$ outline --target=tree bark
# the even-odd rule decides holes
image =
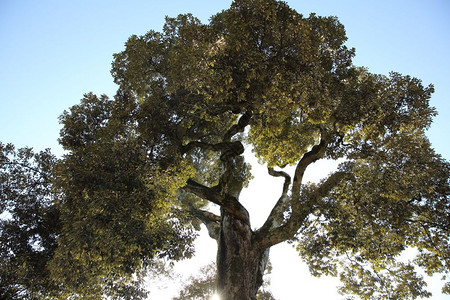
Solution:
[[[221,179],[222,192],[224,196],[221,208],[221,214],[220,231],[218,243],[217,265],[218,277],[217,290],[221,300],[256,300],[256,295],[263,282],[263,276],[268,261],[269,251],[260,247],[260,245],[255,238],[255,234],[251,228],[249,213],[239,202],[239,196],[243,186],[242,178],[239,174],[244,168],[245,164],[242,156],[232,156],[224,158],[225,170]]]
[[[257,292],[263,283],[263,275],[267,265],[269,254],[269,249],[262,249],[254,242],[254,234],[250,227],[249,223],[235,217],[223,210],[222,214],[221,229],[218,244],[217,266],[218,274],[218,282],[217,291],[221,300],[255,300]]]

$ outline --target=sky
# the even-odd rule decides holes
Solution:
[[[84,93],[91,92],[113,96],[117,88],[112,81],[110,70],[113,54],[122,51],[127,38],[133,34],[141,35],[152,29],[158,31],[162,29],[165,15],[175,16],[181,13],[190,13],[207,23],[210,16],[230,6],[232,0],[169,0],[163,1],[145,0],[80,0],[76,1],[50,0],[0,0],[0,142],[6,143],[10,142],[19,147],[29,146],[39,150],[51,148],[53,152],[60,155],[62,151],[57,141],[60,128],[58,117],[65,110],[78,103]],[[381,0],[375,1],[353,0],[292,0],[286,2],[294,9],[306,16],[313,12],[323,16],[337,16],[346,28],[348,39],[347,45],[356,49],[355,65],[367,67],[371,73],[387,74],[392,70],[422,79],[424,85],[433,84],[436,91],[430,102],[439,112],[427,134],[436,150],[446,158],[450,158],[450,141],[448,133],[450,129],[450,60],[448,55],[450,46],[450,0]],[[291,246],[282,244],[273,248],[271,258],[273,269],[271,289],[278,300],[298,299],[301,292],[307,299],[340,299],[335,287],[337,283],[331,279],[317,279],[309,277],[307,268],[301,261]],[[282,183],[275,182],[264,172],[264,168],[254,166],[255,180],[241,197],[254,217],[253,224],[260,224],[268,212],[262,212],[260,201],[266,201],[267,206],[278,197]],[[179,268],[180,272],[194,271],[215,258],[214,241],[202,236],[198,242],[198,259],[191,262],[186,262]],[[178,287],[166,283],[152,284],[151,299],[170,299]],[[315,166],[309,173],[311,181],[326,175],[333,166],[325,162]],[[440,286],[432,281],[433,299],[450,299],[439,294]]]

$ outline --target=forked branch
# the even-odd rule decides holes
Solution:
[[[261,229],[258,232],[258,238],[261,242],[263,247],[269,247],[289,239],[296,233],[305,219],[311,212],[317,199],[306,199],[300,201],[302,180],[307,167],[324,156],[328,143],[325,137],[323,135],[320,144],[313,146],[311,150],[304,154],[296,166],[291,195],[284,201],[289,202],[290,212],[290,216],[283,224],[275,224],[274,221],[276,216],[284,213],[276,210],[281,206],[283,201],[278,201],[274,208],[275,209]],[[280,172],[278,175],[282,176]]]

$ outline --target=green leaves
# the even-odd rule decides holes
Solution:
[[[130,36],[122,52],[115,54],[111,72],[119,88],[114,98],[89,93],[60,117],[62,125],[60,143],[67,152],[59,161],[47,151],[36,153],[27,148],[15,150],[13,146],[0,144],[0,171],[1,247],[0,275],[2,297],[104,297],[146,297],[140,285],[145,272],[161,257],[175,260],[192,255],[193,226],[199,229],[199,222],[191,220],[200,216],[219,227],[220,217],[199,210],[212,201],[241,216],[247,221],[247,212],[238,201],[239,193],[252,177],[242,155],[246,143],[269,168],[298,164],[293,182],[280,172],[271,171],[288,179],[283,187],[283,196],[262,233],[278,237],[273,239],[257,236],[263,245],[278,242],[298,229],[297,248],[315,276],[341,274],[343,293],[357,294],[364,299],[388,298],[401,299],[427,296],[422,279],[410,264],[395,261],[407,247],[416,247],[418,254],[413,263],[430,274],[449,271],[449,182],[450,164],[434,152],[424,134],[436,112],[428,105],[434,86],[424,86],[420,80],[393,72],[389,76],[374,74],[352,64],[354,49],[347,48],[345,29],[335,17],[303,16],[290,8],[286,3],[272,0],[235,0],[230,8],[213,16],[207,25],[189,14],[167,19],[162,32],[151,31],[141,36]],[[307,167],[320,158],[343,160],[339,170],[317,184],[301,184],[301,179]],[[283,215],[282,223],[273,221]]]
[[[420,297],[429,297],[432,295],[423,289],[426,284],[421,276],[417,275],[413,265],[407,263],[395,262],[391,261],[387,263],[376,262],[366,263],[361,259],[357,257],[356,259],[349,259],[347,263],[343,265],[344,270],[340,277],[341,281],[345,284],[340,288],[340,292],[344,294],[355,294],[361,297],[361,299],[414,299]]]
[[[66,110],[60,118],[60,122],[65,125],[61,131],[61,136],[60,143],[66,150],[70,150],[85,146],[91,143],[101,135],[101,131],[106,125],[111,114],[111,102],[106,95],[102,95],[100,98],[91,93],[89,93],[84,95],[84,97],[79,105],[72,107],[70,114]]]
[[[338,100],[333,90],[340,80],[346,79],[353,52],[343,45],[346,39],[343,27],[335,18],[324,18],[313,15],[306,19],[282,2],[268,1],[236,1],[229,10],[223,11],[212,18],[210,24],[202,24],[191,15],[181,15],[176,18],[167,18],[163,33],[150,32],[143,36],[130,38],[126,45],[126,50],[116,55],[112,73],[121,89],[134,93],[144,107],[159,107],[162,119],[181,118],[173,131],[183,134],[184,144],[190,139],[197,140],[206,130],[211,138],[218,128],[227,128],[227,121],[234,121],[242,112],[251,111],[256,114],[251,123],[253,128],[249,136],[257,154],[271,165],[291,164],[298,160],[305,151],[317,141],[318,125],[329,121]],[[146,128],[156,123],[158,115],[149,122],[142,125]],[[291,140],[300,140],[299,146],[292,147]],[[195,129],[197,134],[189,136]],[[281,149],[286,149],[286,153],[280,153]],[[275,156],[270,158],[268,152]],[[160,120],[158,124],[167,122]]]
[[[51,181],[53,168],[56,158],[47,150],[36,154],[29,148],[15,149],[13,145],[0,143],[0,265],[0,298],[17,299],[36,298],[54,295],[57,287],[50,277],[50,271],[48,267],[48,262],[52,257],[57,246],[57,238],[61,231],[60,214],[53,201],[57,195],[52,188]]]
[[[140,129],[133,120],[136,115],[132,114],[124,115],[124,111],[118,108],[130,108],[129,112],[136,111],[126,95],[116,97],[122,101],[113,102],[103,97],[99,99],[93,95],[87,95],[80,105],[72,107],[70,113],[66,112],[61,119],[64,124],[61,141],[66,143],[66,149],[71,150],[59,163],[56,170],[56,186],[65,195],[58,204],[62,213],[63,226],[58,248],[51,265],[54,278],[66,287],[67,291],[81,295],[101,295],[111,293],[117,288],[126,287],[139,287],[138,283],[153,260],[163,257],[178,259],[189,256],[192,251],[190,247],[193,236],[190,230],[182,220],[183,216],[174,212],[175,191],[183,185],[192,173],[189,162],[184,162],[174,153],[167,152],[167,148],[155,148],[165,144],[165,141],[151,140],[147,144],[138,133]],[[109,104],[100,122],[95,116],[96,111],[105,109],[105,104]]]
[[[448,163],[433,153],[428,142],[420,132],[404,130],[387,136],[367,158],[341,164],[341,170],[352,175],[334,187],[318,206],[316,211],[299,235],[298,249],[314,275],[341,273],[344,284],[343,292],[357,294],[366,299],[381,298],[406,299],[429,295],[424,289],[424,281],[415,275],[416,270],[408,265],[398,265],[394,262],[407,247],[413,247],[420,250],[414,264],[424,268],[428,275],[448,272],[449,227],[449,180]],[[342,270],[338,262],[345,262],[347,257],[359,262],[346,264]],[[370,271],[364,266],[377,267],[377,271]],[[305,189],[304,194],[312,193]],[[318,187],[311,186],[312,191]],[[392,272],[391,265],[396,270]]]

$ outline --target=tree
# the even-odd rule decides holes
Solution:
[[[0,227],[0,299],[32,298],[50,294],[58,287],[49,279],[49,270],[45,267],[49,260],[54,254],[57,244],[56,238],[61,229],[59,212],[52,201],[53,195],[51,188],[51,171],[56,159],[48,150],[36,154],[29,148],[25,148],[15,151],[13,146],[0,143],[0,209],[1,213]]]
[[[144,35],[130,37],[123,51],[115,55],[111,73],[119,87],[114,99],[88,94],[61,117],[62,128],[60,142],[67,154],[52,166],[53,203],[58,213],[57,245],[48,258],[49,283],[64,287],[58,295],[115,295],[129,291],[158,257],[178,259],[192,254],[191,244],[200,223],[205,224],[211,237],[217,240],[217,289],[223,299],[254,299],[262,284],[271,245],[292,240],[314,276],[339,274],[343,282],[342,293],[359,295],[363,299],[404,299],[428,296],[423,279],[415,271],[414,265],[424,268],[428,274],[449,272],[449,163],[433,151],[425,133],[436,113],[428,104],[434,87],[423,85],[419,79],[392,72],[389,76],[374,74],[352,64],[354,49],[347,48],[344,28],[335,17],[302,16],[285,3],[272,0],[235,0],[229,9],[214,15],[207,25],[189,14],[167,19],[163,32],[151,31]],[[240,193],[251,178],[250,168],[243,155],[245,145],[249,145],[272,176],[283,180],[279,198],[262,227],[253,230],[249,214],[240,201]],[[339,168],[316,185],[303,182],[304,171],[319,159],[341,160]],[[413,263],[398,263],[397,257],[410,246],[419,252]],[[209,203],[220,206],[220,216],[208,211]],[[33,283],[20,281],[20,287],[32,291]],[[289,165],[295,168],[291,176],[283,169]],[[21,203],[7,194],[6,201]],[[450,292],[448,282],[443,291]],[[15,259],[15,250],[8,250]]]
[[[159,258],[177,259],[191,255],[190,241],[193,237],[189,230],[177,224],[182,216],[176,221],[167,218],[174,217],[161,202],[153,201],[153,195],[146,195],[148,191],[126,167],[132,166],[131,153],[113,158],[115,165],[101,157],[101,163],[97,152],[91,148],[89,156],[72,157],[58,161],[48,150],[36,154],[29,148],[15,149],[12,144],[0,144],[0,208],[2,213],[0,223],[0,299],[65,299],[70,296],[75,298],[100,299],[104,296],[128,299],[140,299],[148,296],[141,284],[148,271],[160,272]],[[90,178],[89,168],[97,168],[98,174]],[[121,168],[122,178],[109,178],[120,173],[114,168]],[[126,199],[133,196],[132,209]],[[125,166],[120,161],[120,157],[128,161]]]

